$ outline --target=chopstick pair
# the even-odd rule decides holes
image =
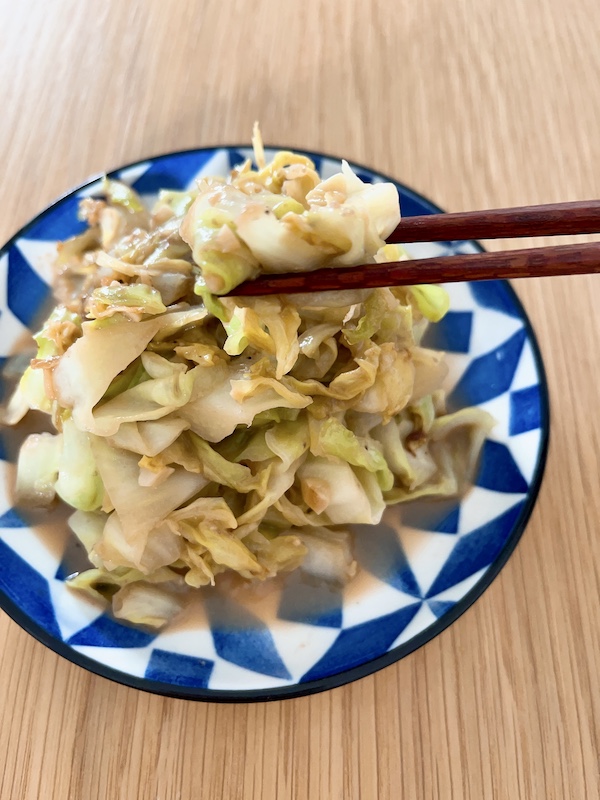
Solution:
[[[341,268],[328,268],[302,273],[264,274],[235,288],[230,294],[237,296],[249,296],[327,291],[419,284],[584,274],[600,272],[600,242],[425,258]],[[432,215],[404,218],[388,238],[387,243],[406,243],[574,234],[600,233],[600,200],[594,200],[514,208]]]

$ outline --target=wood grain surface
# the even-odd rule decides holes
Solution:
[[[253,120],[260,119],[266,142],[319,149],[369,164],[420,190],[450,211],[600,197],[600,6],[597,0],[308,0],[300,4],[278,0],[0,0],[0,176],[2,191],[0,239],[5,240],[45,204],[91,174],[146,156],[195,145],[248,141]],[[4,800],[138,798],[153,800],[327,798],[592,800],[599,797],[600,679],[600,549],[599,278],[590,276],[524,282],[516,285],[541,340],[551,390],[552,432],[547,474],[535,512],[518,548],[493,585],[461,619],[432,642],[399,663],[350,686],[307,698],[269,704],[223,706],[165,699],[115,685],[58,658],[0,612],[0,797]]]

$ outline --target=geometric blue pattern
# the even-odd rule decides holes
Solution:
[[[78,210],[80,198],[76,195],[70,195],[57,203],[40,216],[36,221],[35,225],[28,229],[25,238],[32,240],[45,241],[60,241],[79,234],[87,229],[87,224],[78,219]]]
[[[434,325],[430,326],[423,338],[423,346],[434,349],[442,349],[448,352],[459,353],[469,353],[473,317],[473,313],[468,311],[455,312],[449,311],[444,318]]]
[[[47,581],[31,566],[24,560],[4,541],[0,539],[0,590],[19,608],[31,619],[43,628],[45,632],[55,637],[60,641],[61,636],[51,600]]]
[[[124,648],[136,648],[145,647],[155,640],[158,634],[157,632],[150,633],[144,630],[118,622],[106,615],[102,615],[88,626],[79,631],[68,639],[67,643],[71,645],[86,646]]]
[[[352,527],[355,532],[354,552],[356,558],[361,567],[374,575],[380,580],[405,593],[421,598],[421,589],[411,569],[407,556],[398,539],[397,533],[391,528],[382,523],[376,530],[372,526],[358,525]]]
[[[87,553],[82,543],[73,536],[69,540],[63,553],[54,575],[54,580],[66,581],[70,576],[87,568],[89,564]]]
[[[460,516],[460,505],[455,498],[448,500],[439,500],[435,503],[423,501],[417,501],[405,504],[400,511],[400,515],[403,526],[420,530],[449,534],[457,534]]]
[[[247,156],[242,152],[236,149],[230,149],[228,153],[228,158],[230,169],[234,169],[241,166],[246,160]]]
[[[8,306],[15,316],[26,326],[31,327],[37,315],[50,295],[50,290],[47,284],[41,279],[15,246],[9,251],[7,284],[8,300]]]
[[[325,584],[309,584],[299,571],[290,575],[282,591],[277,614],[278,619],[324,627],[341,628],[342,620],[343,596],[341,588]]]
[[[209,598],[205,603],[210,619],[213,638],[216,651],[222,658],[246,669],[279,678],[291,679],[289,672],[278,653],[269,629],[261,620],[246,609],[224,598]]]
[[[480,306],[501,312],[511,317],[520,318],[520,310],[514,301],[514,299],[506,284],[502,281],[482,281],[480,282],[474,282],[469,285],[471,293]]]
[[[438,619],[448,612],[452,608],[456,605],[456,602],[452,600],[446,600],[442,601],[438,600],[429,600],[428,605],[430,609]]]
[[[518,331],[507,341],[494,350],[473,360],[455,388],[448,402],[453,408],[484,403],[499,396],[510,388],[526,338],[525,328]]]
[[[0,517],[0,528],[8,529],[11,528],[25,528],[30,524],[18,513],[16,509],[11,508]]]
[[[69,567],[68,561],[63,560],[60,563],[54,575],[54,580],[66,581],[73,573],[73,569]]]
[[[520,502],[507,511],[474,531],[460,538],[448,559],[429,590],[427,596],[432,597],[448,589],[469,577],[481,569],[490,565],[498,555],[504,545],[505,541],[502,534],[508,527],[512,528],[522,510],[524,503]]]
[[[207,660],[157,649],[153,649],[145,674],[146,679],[181,686],[200,688],[207,688],[211,673],[214,666],[214,662]]]
[[[253,629],[243,630],[230,629],[213,627],[213,637],[216,651],[222,658],[248,670],[283,679],[291,680],[291,675],[277,652],[270,632],[268,627],[257,622]]]
[[[460,508],[456,507],[452,512],[437,524],[434,528],[435,532],[442,533],[454,534],[458,532],[458,528],[460,513]]]
[[[486,508],[476,508],[477,530],[467,528],[470,517],[463,498],[444,501],[421,500],[389,509],[389,523],[376,526],[353,526],[354,555],[359,566],[357,589],[310,581],[300,572],[291,573],[266,606],[244,603],[218,586],[202,589],[208,628],[199,637],[193,624],[158,633],[121,623],[106,612],[90,622],[90,605],[62,582],[81,567],[81,546],[71,541],[62,555],[45,540],[29,564],[21,555],[37,535],[28,518],[0,492],[0,603],[29,629],[46,631],[60,647],[81,647],[102,674],[107,665],[120,671],[120,680],[156,689],[156,685],[177,687],[179,695],[191,696],[226,689],[242,700],[249,688],[273,695],[324,677],[334,684],[352,667],[371,669],[410,625],[410,633],[389,658],[402,656],[416,635],[423,637],[434,616],[439,622],[430,636],[455,615],[470,592],[480,593],[483,582],[463,590],[462,583],[476,574],[491,575],[503,561],[519,531],[537,489],[537,472],[547,424],[543,372],[536,359],[521,359],[524,346],[537,350],[522,309],[509,285],[500,281],[449,286],[451,309],[442,322],[429,327],[421,344],[445,351],[458,379],[448,402],[449,409],[488,403],[500,423],[484,446],[471,499],[484,495]],[[85,225],[77,219],[77,191],[43,212],[21,235],[23,251],[14,243],[0,252],[7,255],[7,306],[0,309],[0,380],[10,348],[13,324],[8,308],[21,323],[34,330],[51,291],[22,253],[38,252],[25,241],[51,243],[84,231]],[[212,163],[240,165],[248,150],[197,150],[160,157],[123,169],[148,201],[159,188],[186,189]],[[429,214],[435,209],[408,188],[398,186],[403,216]],[[430,245],[430,255],[457,255],[474,250],[472,242],[455,241]],[[339,169],[339,162],[308,152],[311,159],[329,176]],[[362,167],[357,174],[365,181],[386,179]],[[506,511],[507,493],[524,497]],[[523,440],[512,439],[528,432],[527,452],[523,453]],[[0,462],[8,456],[0,438]],[[0,481],[5,481],[5,464],[0,463]],[[77,662],[80,651],[70,650],[68,655]],[[177,637],[177,647],[171,644],[170,632]],[[44,565],[42,575],[31,564]]]
[[[510,393],[510,421],[509,432],[511,436],[540,428],[541,423],[540,394],[539,386],[538,385],[515,391]]]
[[[499,492],[514,493],[526,493],[528,489],[528,484],[522,475],[506,445],[488,439],[484,445],[481,457],[480,465],[476,481],[477,486]]]
[[[385,653],[406,628],[420,608],[422,603],[413,603],[393,613],[359,625],[343,630],[328,651],[302,678],[302,682],[320,679],[336,673],[343,669],[347,670],[369,661]]]
[[[406,217],[419,216],[425,213],[432,213],[425,208],[424,207],[422,199],[411,192],[401,193],[400,194],[400,206],[402,217]]]
[[[368,183],[372,183],[373,181],[373,175],[367,172],[360,170],[356,170],[356,174],[363,182]]]
[[[193,179],[199,172],[212,155],[211,151],[194,151],[175,154],[166,159],[162,158],[156,159],[142,176],[133,183],[133,188],[139,193],[144,195],[157,193],[161,189],[183,190],[187,188],[193,183]]]

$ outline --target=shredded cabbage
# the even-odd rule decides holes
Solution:
[[[155,628],[166,624],[183,608],[185,592],[217,584],[222,573],[234,573],[248,581],[262,581],[300,567],[318,579],[345,582],[356,572],[347,525],[378,523],[387,505],[423,497],[447,497],[463,490],[475,468],[480,449],[494,421],[478,408],[447,414],[442,386],[446,371],[443,354],[420,346],[426,325],[440,320],[448,309],[448,297],[442,286],[422,286],[248,299],[220,296],[260,273],[405,259],[403,248],[384,242],[399,220],[398,194],[393,184],[366,185],[344,161],[339,173],[322,181],[308,157],[282,151],[267,164],[257,127],[254,133],[256,168],[248,161],[226,177],[202,178],[190,192],[162,191],[151,213],[131,188],[115,180],[104,181],[104,199],[83,199],[80,214],[90,229],[58,247],[56,291],[59,303],[35,339],[37,350],[4,414],[4,423],[16,424],[32,409],[49,414],[58,432],[33,434],[22,444],[17,473],[17,494],[22,503],[48,506],[57,496],[76,510],[69,524],[89,555],[90,568],[69,578],[70,587],[111,603],[115,617]]]

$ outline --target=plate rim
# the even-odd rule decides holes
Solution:
[[[80,653],[66,643],[57,639],[29,617],[13,600],[0,589],[0,607],[16,624],[50,650],[74,664],[112,682],[153,694],[180,699],[220,703],[241,703],[264,702],[298,698],[337,688],[361,679],[403,659],[438,636],[460,618],[489,587],[504,567],[514,551],[526,528],[538,498],[546,467],[550,437],[550,404],[547,375],[536,333],[521,300],[510,282],[498,281],[506,287],[522,318],[539,377],[540,399],[540,448],[528,494],[510,535],[496,558],[470,590],[434,623],[401,645],[357,666],[311,681],[270,689],[224,690],[182,686],[135,676],[108,666]],[[95,174],[63,193],[20,227],[0,248],[0,260],[28,230],[65,200],[93,184],[104,176],[117,177],[118,173],[147,163],[180,155],[206,151],[251,149],[251,145],[244,143],[185,148],[142,158],[107,171]],[[425,195],[371,167],[349,159],[348,164],[357,169],[372,173],[397,186],[401,191],[429,209],[429,213],[447,213]],[[342,161],[339,156],[304,148],[265,144],[265,149],[290,150],[315,158]],[[486,250],[477,240],[469,240],[481,253]]]

